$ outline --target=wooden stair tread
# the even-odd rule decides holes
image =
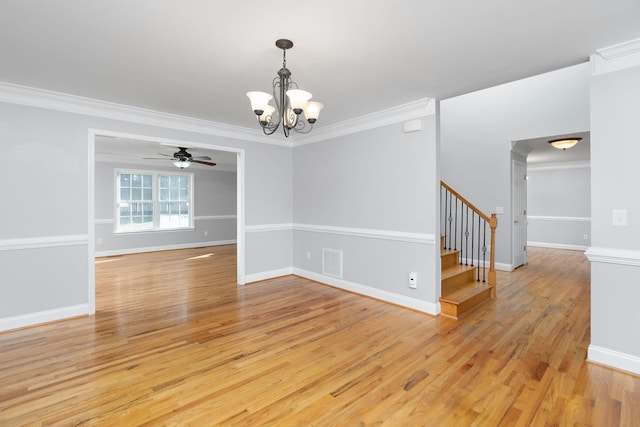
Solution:
[[[442,270],[441,275],[441,279],[444,280],[469,271],[477,268],[477,266],[473,266],[460,264],[456,264],[456,265],[448,267]]]
[[[472,281],[474,282],[469,282],[463,286],[460,287],[450,294],[441,296],[440,300],[455,304],[457,304],[466,301],[475,296],[481,293],[486,292],[492,288],[486,282],[482,282]]]

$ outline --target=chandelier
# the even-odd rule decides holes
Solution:
[[[252,91],[246,94],[250,100],[252,109],[258,118],[258,122],[265,134],[272,135],[281,125],[285,136],[289,136],[291,130],[301,133],[309,133],[317,119],[322,108],[324,107],[322,103],[310,101],[312,94],[306,91],[299,89],[297,84],[291,79],[291,72],[286,66],[286,51],[293,47],[293,42],[286,39],[279,39],[274,44],[283,51],[283,65],[272,82],[272,89],[273,95],[265,92]],[[268,103],[273,99],[276,107]]]

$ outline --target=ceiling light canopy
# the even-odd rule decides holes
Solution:
[[[571,148],[576,145],[580,142],[582,138],[578,137],[569,137],[571,138],[566,138],[556,139],[548,141],[548,143],[552,146],[557,149],[560,149],[566,151],[566,149]]]
[[[278,72],[272,83],[272,89],[273,95],[265,92],[252,91],[247,93],[251,103],[251,108],[256,115],[263,132],[268,135],[273,134],[281,125],[285,136],[289,136],[291,130],[301,133],[309,133],[319,116],[320,110],[324,107],[322,103],[311,101],[312,93],[299,89],[297,84],[291,80],[291,72],[286,67],[286,51],[293,47],[293,42],[286,39],[280,39],[275,42],[277,47],[283,50],[283,66]],[[274,99],[275,106],[268,104]],[[306,118],[306,122],[302,117]]]

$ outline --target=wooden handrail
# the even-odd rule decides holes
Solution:
[[[489,269],[487,279],[487,283],[490,285],[496,285],[495,256],[495,234],[498,222],[496,214],[494,212],[489,216],[483,212],[450,186],[441,180],[441,185],[465,205],[475,212],[478,216],[488,223],[490,228],[490,258]],[[493,296],[495,298],[495,290]]]
[[[443,181],[441,179],[441,185],[449,191],[466,205],[470,207],[473,211],[490,224],[491,220],[490,217],[484,213],[455,190]]]

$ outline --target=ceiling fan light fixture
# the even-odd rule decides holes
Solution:
[[[182,169],[189,167],[191,163],[191,161],[187,159],[178,159],[173,162],[174,165],[179,168]]]
[[[582,138],[578,137],[571,137],[565,138],[556,139],[548,141],[548,142],[552,147],[566,151],[566,149],[571,148],[578,144]]]
[[[245,93],[250,100],[252,110],[258,118],[258,122],[265,134],[270,135],[276,132],[281,126],[285,137],[289,136],[291,130],[305,134],[310,132],[318,117],[323,104],[316,102],[308,102],[312,97],[312,93],[299,89],[297,84],[291,78],[291,72],[286,66],[286,51],[293,47],[293,42],[286,39],[280,39],[275,42],[276,47],[283,50],[283,66],[278,72],[272,84],[273,95],[265,92],[253,91]],[[275,103],[275,107],[269,104],[272,99]],[[301,118],[303,114],[307,121]]]

